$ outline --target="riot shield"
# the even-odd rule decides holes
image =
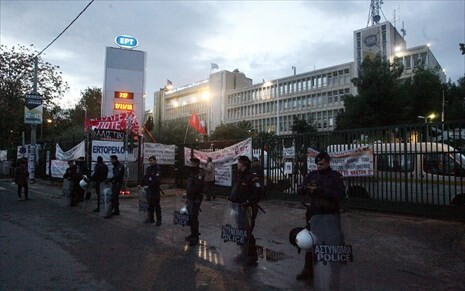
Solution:
[[[139,191],[139,197],[138,204],[139,208],[139,213],[142,212],[146,213],[148,210],[148,206],[147,195],[146,190],[147,186],[143,186]]]
[[[186,205],[186,198],[185,193],[181,193],[176,195],[173,214],[173,223],[171,227],[172,229],[172,239],[173,243],[178,245],[183,243],[187,243],[186,239],[190,233],[189,220],[188,213]]]
[[[349,211],[335,214],[331,214],[315,215],[311,217],[310,224],[311,232],[314,237],[315,243],[313,247],[314,284],[313,285],[316,290],[357,290],[357,278],[352,265],[354,255],[351,242],[352,242]]]
[[[221,229],[219,248],[219,253],[223,260],[224,264],[232,265],[237,264],[241,266],[250,265],[255,265],[257,260],[257,253],[255,247],[255,240],[251,234],[252,210],[250,206],[243,206],[238,203],[234,203],[228,200],[225,206],[224,214]]]
[[[100,213],[102,217],[109,215],[109,213],[113,210],[111,209],[110,208],[110,200],[112,191],[111,184],[112,183],[101,183],[100,186],[101,193],[100,197],[101,201],[100,206],[101,204],[101,209]]]
[[[67,179],[63,179],[63,186],[62,190],[63,198],[62,206],[67,207],[69,207],[71,203],[71,194],[73,186],[73,182]]]

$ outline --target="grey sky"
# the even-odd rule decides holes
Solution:
[[[293,74],[291,67],[296,65],[298,73],[353,61],[353,31],[367,26],[370,1],[138,1],[102,1],[96,0],[68,31],[45,52],[43,59],[61,67],[64,77],[72,87],[61,104],[74,104],[80,96],[80,91],[90,86],[103,87],[105,47],[114,45],[114,38],[119,35],[130,35],[136,37],[140,44],[138,49],[147,52],[146,96],[151,108],[153,93],[165,85],[168,78],[177,87],[208,78],[211,63],[217,63],[221,69],[233,70],[237,68],[256,83]],[[429,43],[433,53],[446,72],[448,78],[455,82],[465,74],[465,58],[460,53],[458,44],[465,41],[465,1],[394,1],[384,0],[382,21],[388,20],[394,23],[394,9],[396,17],[396,26],[400,29],[403,21],[407,32],[406,39],[408,48]],[[10,1],[0,0],[1,43],[8,46],[33,44],[40,51],[67,26],[90,1]]]

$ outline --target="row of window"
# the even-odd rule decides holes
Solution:
[[[250,102],[269,99],[284,96],[295,93],[308,91],[330,86],[346,85],[350,84],[350,71],[347,67],[346,69],[327,73],[312,77],[307,78],[302,80],[292,81],[272,85],[234,94],[228,96],[228,104],[240,104],[246,102]],[[277,92],[277,85],[279,85],[279,92]]]
[[[302,120],[306,120],[308,124],[313,124],[316,128],[321,129],[332,129],[336,126],[335,122],[337,115],[343,111],[342,109],[330,110],[289,115],[281,116],[279,118],[280,129],[280,133],[292,133],[292,126],[294,122],[294,116]],[[262,132],[277,131],[276,128],[277,117],[271,117],[269,118],[264,118],[251,121],[254,128],[257,132]]]
[[[279,112],[285,112],[289,110],[299,110],[306,109],[318,106],[329,105],[341,105],[346,95],[350,94],[350,88],[343,88],[345,89],[336,90],[303,96],[279,100]],[[241,119],[258,115],[267,114],[273,114],[277,112],[277,105],[276,100],[262,103],[227,109],[227,116],[228,120]]]

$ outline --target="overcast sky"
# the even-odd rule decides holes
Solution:
[[[66,32],[43,54],[43,59],[61,67],[64,78],[71,87],[63,101],[63,105],[74,104],[80,97],[80,92],[88,87],[103,87],[105,48],[109,46],[116,47],[114,40],[117,35],[131,35],[139,40],[138,50],[147,51],[146,110],[153,106],[153,94],[166,84],[167,79],[171,80],[174,86],[178,87],[208,78],[212,63],[218,64],[220,69],[233,70],[237,68],[256,83],[293,74],[292,66],[297,67],[297,74],[353,61],[353,31],[367,26],[370,0],[352,1],[136,1],[108,1],[96,0]],[[407,46],[412,47],[430,43],[432,52],[453,82],[465,75],[465,57],[459,52],[459,43],[465,42],[465,0],[415,1],[411,0],[395,1],[384,0],[381,17],[394,23],[394,14],[398,29],[405,25]],[[75,18],[90,1],[1,1],[1,44],[9,46],[34,44],[37,50],[42,50]]]

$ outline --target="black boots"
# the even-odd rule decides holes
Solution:
[[[189,245],[192,246],[197,245],[199,242],[199,234],[200,236],[199,229],[199,224],[198,220],[196,220],[190,222],[191,234],[187,240],[189,241]]]
[[[312,279],[313,277],[313,253],[311,252],[306,252],[305,258],[305,262],[303,270],[298,274],[296,275],[296,279],[299,280],[303,280]]]

